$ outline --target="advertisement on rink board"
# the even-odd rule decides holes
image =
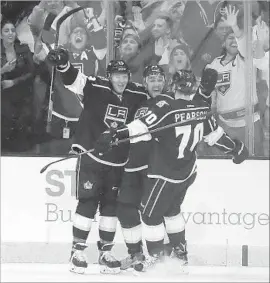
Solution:
[[[250,160],[240,165],[235,165],[229,160],[198,160],[198,175],[194,184],[187,192],[182,208],[182,213],[186,226],[187,237],[191,243],[219,243],[244,244],[269,246],[269,161]],[[1,182],[2,198],[2,224],[5,228],[2,238],[3,241],[21,241],[70,242],[72,235],[72,218],[77,205],[76,194],[76,174],[75,170],[76,160],[73,159],[50,166],[43,174],[39,173],[40,168],[55,159],[49,158],[22,158],[2,157],[2,178]],[[99,216],[97,212],[89,239],[90,242],[98,240],[98,222]],[[9,169],[17,167],[21,163],[17,181],[9,178],[6,173]],[[115,242],[122,241],[121,229],[118,229]],[[31,236],[26,226],[38,228],[33,232],[31,227]],[[20,236],[15,231],[21,225]],[[22,220],[18,222],[18,216]]]

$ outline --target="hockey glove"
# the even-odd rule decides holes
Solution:
[[[216,70],[209,68],[203,70],[200,84],[199,89],[200,94],[204,97],[207,98],[209,98],[210,97],[212,92],[215,88],[218,78],[218,73]]]
[[[229,154],[232,154],[233,156],[233,158],[232,159],[235,164],[240,164],[245,160],[248,158],[249,154],[248,150],[245,146],[244,143],[236,139],[234,139],[235,147]]]
[[[127,128],[125,127],[123,128],[118,129],[114,128],[110,128],[101,134],[95,144],[95,151],[100,155],[102,155],[108,152],[112,149],[113,146],[117,146],[118,144],[117,142],[122,139],[128,138],[129,137],[129,133]]]
[[[66,49],[62,48],[59,48],[55,50],[50,50],[46,58],[49,63],[53,66],[63,66],[67,64],[69,59],[68,51]]]

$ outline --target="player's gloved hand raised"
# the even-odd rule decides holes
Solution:
[[[113,128],[109,128],[109,129],[102,133],[96,142],[94,147],[96,152],[100,155],[102,155],[107,152],[111,150],[112,147],[114,142],[116,142],[117,130],[118,129]]]
[[[201,78],[200,86],[202,94],[206,97],[210,97],[210,96],[212,92],[215,88],[218,78],[218,73],[216,70],[209,68],[203,70]]]
[[[54,66],[63,66],[67,64],[69,59],[68,51],[66,49],[62,48],[57,48],[59,49],[51,50],[50,50],[46,58],[49,63]]]
[[[249,154],[248,150],[245,146],[244,143],[236,139],[234,140],[233,140],[235,144],[235,148],[229,153],[233,155],[233,157],[232,159],[235,164],[240,164],[245,160],[248,158]]]

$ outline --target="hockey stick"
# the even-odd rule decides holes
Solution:
[[[49,95],[49,99],[48,110],[47,119],[46,132],[48,132],[48,134],[51,130],[51,124],[50,124],[52,120],[53,105],[52,96],[53,96],[55,80],[56,72],[56,66],[53,66],[52,71],[50,87]],[[57,49],[59,45],[59,41],[60,27],[63,22],[70,16],[75,13],[85,8],[81,6],[71,10],[58,19],[57,23],[56,24],[56,32],[54,45],[54,49]]]
[[[116,141],[118,142],[112,142],[112,146],[118,145],[129,141],[132,139],[140,137],[148,134],[152,134],[158,132],[178,126],[182,125],[189,122],[198,120],[198,116],[197,118],[194,118],[183,121],[180,121],[170,124],[151,130],[147,132],[131,136],[128,138]],[[79,157],[85,154],[91,153],[95,150],[94,149],[90,149],[90,150],[82,152],[78,154],[73,154],[66,157],[52,162],[43,167],[40,171],[41,174],[46,171],[48,167],[59,162],[61,162],[72,158]],[[205,119],[210,117],[210,116],[214,113],[210,112],[205,115],[207,116],[199,117]]]

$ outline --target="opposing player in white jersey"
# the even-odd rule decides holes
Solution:
[[[96,151],[105,152],[112,147],[112,142],[139,134],[145,134],[139,138],[131,139],[131,143],[151,140],[151,149],[148,161],[147,178],[144,184],[144,190],[141,205],[141,215],[144,226],[144,236],[150,257],[142,263],[142,271],[162,260],[163,255],[164,225],[173,248],[174,255],[182,265],[187,263],[187,252],[185,234],[183,232],[184,220],[180,212],[180,207],[184,199],[187,190],[196,178],[196,149],[198,142],[204,139],[210,146],[214,145],[233,157],[233,162],[240,165],[247,157],[249,153],[241,141],[231,139],[216,122],[210,111],[210,105],[199,96],[195,96],[194,88],[196,80],[194,75],[187,71],[179,71],[174,75],[172,83],[173,96],[165,95],[160,95],[154,98],[155,102],[144,117],[135,120],[117,130],[111,129],[101,135],[96,144]],[[150,135],[149,130],[153,130],[176,123],[181,121],[181,125],[172,127],[162,131],[154,132]]]

